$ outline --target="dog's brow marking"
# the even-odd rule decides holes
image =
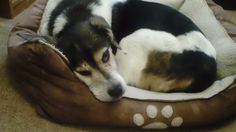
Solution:
[[[82,64],[83,67],[87,67],[87,64],[85,63]]]

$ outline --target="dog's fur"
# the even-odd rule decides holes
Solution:
[[[40,35],[54,36],[57,40],[56,46],[69,58],[71,68],[75,71],[75,73],[84,83],[88,85],[93,94],[100,100],[105,101],[112,101],[121,97],[125,90],[126,84],[155,91],[164,92],[179,91],[194,92],[198,92],[203,90],[212,84],[216,77],[216,54],[215,50],[196,25],[187,17],[172,8],[153,2],[147,2],[140,0],[49,0],[39,30]],[[117,41],[121,46],[117,46]]]

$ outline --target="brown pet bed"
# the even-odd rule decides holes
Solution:
[[[225,77],[216,82],[215,85],[220,86],[227,86],[227,88],[213,92],[208,96],[204,96],[209,90],[199,94],[181,94],[177,95],[157,94],[136,89],[127,91],[131,93],[136,91],[137,96],[141,96],[136,99],[133,95],[127,96],[117,102],[111,103],[104,103],[96,100],[89,90],[73,73],[67,66],[67,61],[63,54],[52,46],[40,42],[28,43],[17,35],[15,34],[25,32],[35,34],[39,25],[47,0],[37,0],[33,6],[28,9],[22,17],[20,21],[14,28],[11,33],[9,41],[8,56],[9,68],[11,76],[19,89],[36,104],[39,114],[58,122],[79,125],[85,125],[117,127],[134,127],[151,129],[156,128],[163,129],[171,127],[182,127],[205,126],[214,124],[234,117],[236,113],[236,83],[229,83],[234,81],[234,76]],[[216,10],[218,17],[222,19],[225,22],[220,15],[220,8],[211,1],[208,1],[211,6]],[[235,32],[230,31],[230,35],[235,35]],[[146,96],[158,96],[151,98]],[[178,97],[182,96],[185,98],[179,99]],[[137,94],[143,92],[148,94]]]

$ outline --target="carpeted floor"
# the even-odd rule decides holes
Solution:
[[[42,118],[36,114],[35,110],[32,105],[27,102],[13,87],[9,81],[6,70],[7,47],[8,34],[13,25],[17,22],[17,18],[13,20],[0,19],[0,132],[54,132],[54,131],[58,132],[62,132],[85,131],[112,131],[105,128],[77,128],[54,123]],[[206,129],[203,130],[210,131],[216,131],[223,132],[221,131],[229,132],[236,131],[236,119],[220,126],[216,126],[216,128]],[[193,131],[193,129],[189,129],[188,131]],[[123,130],[116,130],[119,131],[125,131]]]

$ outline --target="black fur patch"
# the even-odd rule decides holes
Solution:
[[[149,55],[149,58],[148,62],[144,71],[146,74],[153,74],[151,75],[162,77],[168,80],[192,80],[192,82],[190,86],[186,88],[185,92],[199,92],[204,90],[207,88],[215,81],[216,77],[216,63],[215,59],[208,56],[204,53],[199,51],[184,51],[184,52],[180,54],[167,52],[162,52],[154,51]],[[174,88],[177,89],[179,88]]]
[[[177,54],[173,55],[171,62],[172,64],[171,73],[175,73],[177,75],[174,77],[179,78],[191,77],[193,78],[193,82],[191,86],[185,90],[187,91],[185,92],[199,92],[204,90],[210,86],[216,79],[216,75],[217,65],[215,59],[206,55],[205,53],[197,51],[185,51],[181,54]]]
[[[197,51],[184,51],[184,52],[180,54],[167,52],[162,52],[154,51],[149,54],[148,62],[144,71],[147,74],[162,77],[167,79],[168,80],[192,80],[192,82],[190,86],[183,91],[188,92],[199,92],[206,89],[207,88],[215,81],[216,77],[216,64],[215,59],[208,56],[205,53]],[[179,89],[178,86],[172,88]],[[170,91],[173,92],[175,91]]]
[[[155,30],[164,31],[171,33],[176,36],[184,34],[188,32],[196,30],[196,31],[200,31],[200,29],[188,18],[176,10],[164,5],[156,3],[147,2],[136,0],[129,0],[128,2],[124,3],[117,3],[113,8],[112,29],[115,36],[118,41],[119,41],[124,37],[128,35],[141,28],[146,28]]]

